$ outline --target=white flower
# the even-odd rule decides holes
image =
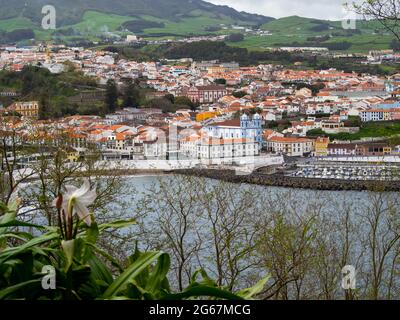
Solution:
[[[19,197],[18,192],[18,187],[11,195],[9,199],[7,204],[8,208],[12,211],[18,212],[19,209],[22,202],[22,199]]]
[[[80,220],[83,220],[89,227],[92,222],[91,215],[88,208],[95,201],[96,197],[96,190],[90,190],[90,184],[88,180],[85,180],[81,188],[70,185],[65,185],[66,192],[62,198],[62,208],[65,215],[69,214],[73,209],[72,214],[77,214]],[[53,202],[56,203],[57,199]]]

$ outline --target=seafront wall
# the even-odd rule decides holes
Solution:
[[[251,172],[261,167],[265,167],[277,165],[282,165],[285,159],[281,156],[268,156],[258,156],[248,157],[230,158],[202,159],[176,160],[161,160],[157,159],[139,160],[108,160],[98,161],[96,164],[97,168],[106,168],[109,170],[153,170],[170,171],[191,169],[197,167],[202,167],[217,166],[221,169],[232,169]]]
[[[234,183],[242,183],[289,188],[304,189],[339,191],[352,191],[400,191],[400,181],[351,181],[331,179],[313,179],[294,177],[289,177],[282,174],[274,174],[270,175],[258,173],[254,173],[247,175],[237,175],[235,171],[228,170],[189,169],[191,170],[177,170],[173,173],[180,174],[189,175],[221,180]]]

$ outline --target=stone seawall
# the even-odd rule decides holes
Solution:
[[[221,180],[234,183],[244,183],[268,186],[303,189],[338,191],[344,190],[349,191],[400,191],[400,181],[352,181],[329,179],[311,179],[295,177],[290,177],[279,174],[268,175],[259,173],[253,173],[249,175],[237,175],[235,171],[227,170],[217,170],[195,169],[189,170],[177,170],[173,173],[180,174],[189,175]]]

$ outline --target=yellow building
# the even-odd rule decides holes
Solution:
[[[35,101],[31,101],[27,102],[16,102],[7,108],[8,111],[13,111],[21,115],[21,116],[33,118],[38,118],[39,114],[39,102]]]
[[[77,151],[73,150],[72,152],[72,150],[67,153],[67,158],[69,162],[77,162],[83,159],[84,155],[85,154],[81,151]]]
[[[215,74],[222,73],[226,72],[226,68],[225,68],[221,66],[211,66],[207,68],[208,75],[209,74]]]
[[[207,112],[202,112],[197,114],[196,116],[196,120],[197,122],[201,122],[215,117],[219,115],[219,113],[217,112],[209,111],[205,111]]]
[[[327,156],[328,154],[328,146],[330,142],[330,140],[331,139],[327,138],[320,137],[316,139],[315,144],[315,156],[320,157]]]

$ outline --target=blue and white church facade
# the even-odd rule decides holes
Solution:
[[[204,127],[205,132],[207,133],[209,137],[227,139],[238,139],[243,138],[250,139],[258,143],[261,150],[262,144],[262,118],[258,113],[251,117],[245,114],[243,114],[240,119],[224,121],[225,122],[214,123]]]

